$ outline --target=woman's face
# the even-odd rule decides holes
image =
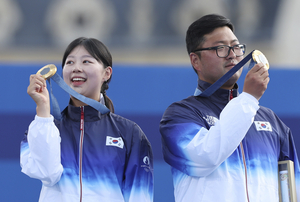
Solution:
[[[108,80],[110,78],[112,71],[111,67],[104,68],[103,64],[90,55],[86,49],[82,46],[76,46],[66,59],[63,70],[63,76],[64,80],[72,89],[81,94],[92,99],[99,101],[100,99],[101,87],[104,81]]]

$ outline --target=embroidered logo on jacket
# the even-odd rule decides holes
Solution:
[[[257,131],[272,131],[272,127],[270,123],[268,122],[258,121],[254,121]]]
[[[145,156],[143,159],[143,163],[145,164],[140,166],[143,167],[146,172],[149,172],[151,170],[150,165],[150,160],[148,156]]]
[[[206,115],[207,116],[202,118],[211,126],[215,125],[215,123],[218,119],[217,118],[212,116]]]
[[[106,141],[106,145],[109,146],[113,146],[118,147],[122,149],[123,149],[124,143],[121,137],[113,137],[107,136]]]

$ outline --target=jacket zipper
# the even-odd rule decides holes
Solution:
[[[247,201],[250,202],[249,197],[248,190],[247,175],[247,170],[245,156],[244,150],[242,142],[241,141],[240,146],[242,154],[243,161],[245,172],[245,181],[246,189]]]
[[[229,100],[233,99],[233,89],[230,90]]]
[[[82,159],[83,147],[84,131],[84,108],[83,106],[79,107],[81,108],[81,112],[80,125],[80,137],[79,154],[79,174],[80,190],[80,202],[82,202]]]
[[[245,181],[246,189],[247,201],[250,202],[249,197],[248,190],[247,175],[247,170],[245,156],[244,150],[242,142],[241,141],[240,146],[242,154],[242,156],[245,172]],[[229,100],[233,99],[233,89],[230,90]]]

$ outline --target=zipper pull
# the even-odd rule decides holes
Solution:
[[[82,132],[84,125],[84,107],[83,106],[79,107],[81,108],[81,114],[80,125],[80,129]]]
[[[229,100],[233,99],[233,89],[230,90],[230,95]]]

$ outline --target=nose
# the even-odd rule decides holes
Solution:
[[[230,46],[227,58],[229,59],[236,58],[236,55],[232,46],[231,48]]]
[[[76,63],[73,65],[73,67],[72,71],[75,72],[82,72],[82,68],[81,68],[80,64]]]

